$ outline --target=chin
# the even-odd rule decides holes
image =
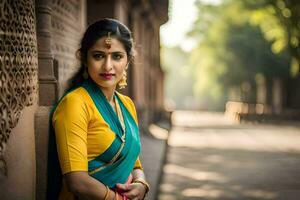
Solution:
[[[117,84],[113,83],[109,83],[105,82],[107,83],[100,82],[102,83],[97,82],[98,85],[102,88],[108,88],[106,89],[110,88],[114,88],[118,85]]]

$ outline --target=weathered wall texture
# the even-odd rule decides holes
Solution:
[[[35,104],[34,106],[25,107],[22,111],[21,115],[18,122],[17,126],[12,130],[11,135],[8,141],[7,146],[5,153],[5,158],[7,165],[7,174],[5,177],[2,173],[0,176],[0,192],[1,200],[31,200],[35,199],[35,180],[36,162],[35,151],[34,128],[34,113],[37,108]]]
[[[36,154],[38,158],[36,163],[37,167],[36,174],[36,199],[45,199],[46,197],[47,182],[48,142],[49,137],[48,132],[49,122],[49,111],[54,104],[62,95],[67,87],[67,80],[76,72],[79,67],[78,61],[76,57],[76,52],[79,48],[80,40],[85,29],[86,17],[86,0],[54,0],[50,1],[44,0],[38,0],[36,5],[37,9],[37,35],[39,66],[39,82],[40,86],[39,95],[40,100],[38,109],[35,115],[35,126]]]
[[[52,36],[52,40],[51,47],[54,57],[54,64],[58,69],[58,87],[59,97],[63,94],[66,87],[66,82],[77,70],[79,66],[78,62],[75,55],[76,52],[79,48],[80,41],[83,33],[85,29],[85,1],[81,0],[52,0],[51,30]]]
[[[35,188],[35,163],[33,119],[37,104],[37,91],[38,87],[37,82],[37,50],[35,20],[35,9],[33,0],[13,1],[3,0],[0,5],[1,9],[0,16],[0,89],[0,116],[1,120],[0,141],[0,195],[2,200],[25,199],[33,199]]]
[[[141,3],[132,4],[129,10],[129,25],[133,33],[135,41],[137,54],[134,65],[131,69],[130,90],[130,95],[134,100],[136,104],[139,116],[140,125],[143,130],[147,131],[149,124],[160,120],[164,112],[163,98],[163,83],[164,73],[160,65],[160,48],[159,29],[161,25],[167,21],[168,17],[167,18],[168,1],[160,0],[155,1],[144,1]]]

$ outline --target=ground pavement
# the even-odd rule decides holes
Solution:
[[[235,124],[227,120],[220,114],[189,112],[175,112],[173,120],[175,125],[172,129],[168,142],[168,146],[166,162],[162,172],[164,173],[160,187],[159,200],[241,200],[300,200],[300,130],[299,126],[282,124],[272,125],[245,124],[241,125]]]
[[[147,180],[150,185],[150,191],[146,199],[149,200],[157,200],[157,194],[159,183],[161,180],[162,169],[165,161],[167,143],[168,131],[170,128],[168,124],[163,122],[158,123],[160,124],[153,125],[155,124],[150,125],[148,133],[142,133],[141,136],[142,149],[141,156],[141,160]]]

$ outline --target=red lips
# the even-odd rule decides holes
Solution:
[[[105,79],[105,80],[109,80],[112,79],[113,76],[115,76],[115,74],[109,73],[102,73],[99,75]]]

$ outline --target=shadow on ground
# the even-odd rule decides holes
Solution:
[[[160,199],[166,200],[169,199],[204,199],[227,200],[264,200],[277,199],[285,193],[292,192],[292,190],[300,190],[300,170],[298,169],[300,165],[300,154],[296,153],[283,153],[259,152],[240,150],[223,150],[207,148],[199,149],[184,147],[178,147],[174,148],[170,147],[169,152],[172,152],[171,157],[168,157],[168,163],[164,168],[164,182],[168,182],[161,185],[160,189],[162,193]]]
[[[256,125],[236,125],[221,123],[213,126],[213,122],[206,124],[199,125],[194,118],[194,125],[186,127],[182,121],[180,125],[174,128],[168,142],[167,160],[163,170],[164,173],[163,180],[160,186],[159,200],[257,200],[300,200],[300,147],[299,142],[300,138],[300,134],[299,128],[288,126]],[[203,120],[206,116],[201,116]]]

